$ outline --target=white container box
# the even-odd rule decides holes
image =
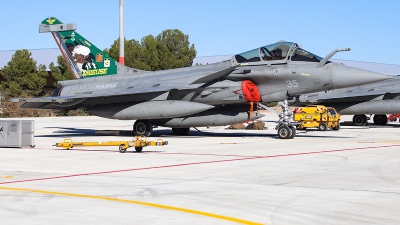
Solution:
[[[0,120],[0,147],[15,147],[20,148],[25,147],[29,147],[34,148],[34,120]]]

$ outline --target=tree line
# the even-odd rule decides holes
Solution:
[[[81,111],[71,112],[72,111],[54,110],[22,109],[18,107],[22,103],[13,103],[7,102],[7,99],[15,97],[24,97],[24,98],[48,96],[52,94],[42,90],[46,84],[49,74],[46,66],[41,64],[37,65],[36,61],[31,57],[31,53],[26,49],[16,51],[11,60],[0,70],[0,75],[5,79],[0,85],[2,107],[0,113],[1,117],[47,116],[83,114]],[[168,29],[163,31],[158,36],[149,35],[145,36],[139,41],[133,39],[129,40],[124,39],[125,65],[131,67],[143,70],[154,71],[185,67],[192,65],[193,60],[196,56],[196,50],[194,44],[190,44],[188,35],[177,29]],[[49,70],[56,81],[60,81],[74,79],[63,57],[61,55],[57,57],[57,64],[52,62],[49,66]],[[116,39],[109,49],[105,49],[104,52],[117,61],[119,60],[119,39]],[[58,85],[55,81],[54,88]]]

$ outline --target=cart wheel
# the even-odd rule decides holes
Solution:
[[[119,152],[121,153],[125,153],[126,152],[126,148],[123,148],[126,146],[123,144],[122,143],[119,147]]]
[[[143,147],[135,147],[136,152],[142,152]]]
[[[326,131],[327,129],[327,124],[323,122],[319,124],[318,129],[322,131]]]
[[[337,131],[340,130],[340,124],[336,124],[338,125],[334,127],[332,127],[332,131],[333,130]]]

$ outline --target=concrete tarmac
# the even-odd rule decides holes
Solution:
[[[111,120],[95,117],[17,118],[35,120],[35,148],[0,148],[0,224],[203,224],[336,224],[400,224],[400,123],[394,122],[386,126],[354,127],[345,125],[338,131],[319,131],[315,129],[299,131],[294,140],[282,140],[277,137],[275,126],[276,115],[268,114],[263,119],[269,130],[227,130],[221,127],[191,129],[190,136],[171,136],[169,128],[157,128],[147,140],[155,141],[160,138],[169,143],[165,146],[146,146],[140,154],[130,147],[126,153],[118,153],[118,146],[104,147],[78,147],[68,150],[51,146],[67,137],[75,141],[107,141],[132,140],[130,135],[108,136],[95,136],[96,131],[116,130],[123,134],[130,133],[133,121]],[[351,116],[343,116],[344,120],[351,120]]]

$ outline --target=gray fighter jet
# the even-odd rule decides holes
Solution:
[[[341,115],[353,115],[353,124],[360,126],[368,125],[368,114],[375,114],[372,121],[377,125],[385,125],[387,122],[387,114],[396,114],[400,113],[400,76],[396,76],[391,79],[350,88],[339,89],[333,91],[312,93],[299,96],[297,103],[291,104],[301,106],[308,104],[319,104],[334,107]]]
[[[39,32],[51,32],[72,72],[78,79],[58,82],[58,88],[53,92],[51,97],[33,98],[15,98],[14,102],[24,102],[22,108],[59,109],[69,110],[83,109],[90,114],[111,119],[128,120],[136,120],[133,126],[134,135],[150,136],[154,127],[159,126],[171,127],[174,133],[180,135],[187,134],[190,127],[227,125],[256,119],[264,116],[257,112],[252,112],[252,102],[267,102],[285,100],[301,94],[359,85],[387,79],[384,75],[364,70],[348,67],[328,61],[336,52],[350,50],[348,49],[335,49],[323,59],[299,47],[295,42],[280,42],[235,55],[229,60],[214,64],[161,71],[143,71],[121,65],[75,31],[76,24],[64,24],[56,18],[51,17],[45,19],[39,27]],[[292,130],[285,126],[283,132],[292,136]]]

